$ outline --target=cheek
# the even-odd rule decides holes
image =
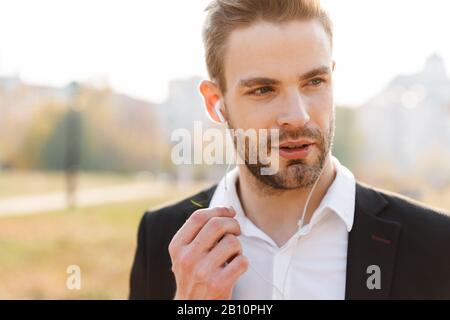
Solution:
[[[251,104],[242,104],[234,104],[234,107],[231,112],[231,119],[234,126],[239,128],[246,129],[254,128],[259,129],[269,128],[273,127],[273,123],[276,118],[276,109],[273,105],[269,103]]]
[[[268,110],[264,110],[260,109],[247,114],[247,118],[245,118],[245,126],[248,128],[263,129],[267,129],[272,127],[273,126],[274,116]]]
[[[310,102],[309,106],[310,106],[309,110],[312,121],[318,125],[323,129],[328,128],[331,118],[333,117],[334,109],[333,95],[329,93],[319,94],[312,96]]]

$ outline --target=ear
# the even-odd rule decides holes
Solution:
[[[199,86],[199,90],[203,98],[204,102],[205,110],[208,116],[213,122],[221,124],[222,123],[219,117],[216,113],[214,108],[217,102],[222,98],[221,93],[219,89],[215,83],[207,80],[203,80]],[[223,115],[224,113],[223,106],[221,109]]]

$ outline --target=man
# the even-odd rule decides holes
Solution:
[[[231,129],[279,129],[279,144],[274,146],[279,154],[279,169],[275,175],[261,175],[262,163],[250,164],[245,154],[245,163],[236,167],[218,185],[173,205],[145,214],[139,226],[138,244],[130,281],[130,299],[445,299],[450,299],[450,217],[407,199],[362,185],[330,152],[334,133],[332,24],[317,0],[215,0],[207,7],[208,15],[204,30],[206,61],[211,81],[202,81],[200,88],[208,112],[215,121],[226,121]]]

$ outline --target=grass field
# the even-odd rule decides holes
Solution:
[[[128,280],[136,243],[137,226],[144,211],[192,194],[204,187],[204,184],[196,184],[180,188],[173,188],[173,192],[164,196],[123,203],[101,205],[68,211],[64,210],[41,214],[4,217],[0,217],[0,299],[126,299],[128,294]],[[81,269],[81,290],[70,290],[66,288],[67,275],[66,270],[69,265],[78,265]],[[106,185],[129,180],[128,177],[106,176],[85,176],[85,185]],[[44,189],[22,183],[30,179],[14,180],[16,190],[21,194],[32,193]],[[53,192],[57,190],[60,176],[54,174],[46,182]],[[5,192],[4,185],[0,188],[3,196],[13,190]]]
[[[447,188],[440,190],[437,191],[429,189],[425,191],[424,190],[424,195],[422,201],[430,205],[440,208],[444,209],[448,212],[450,212],[450,187],[447,187]]]

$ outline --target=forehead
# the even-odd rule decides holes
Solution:
[[[225,77],[230,91],[236,89],[239,82],[242,78],[257,77],[268,77],[285,81],[295,80],[301,75],[315,68],[331,64],[331,43],[329,37],[318,20],[308,20],[306,21],[294,21],[281,24],[266,22],[257,22],[248,27],[237,29],[230,34],[227,44],[224,60]]]

